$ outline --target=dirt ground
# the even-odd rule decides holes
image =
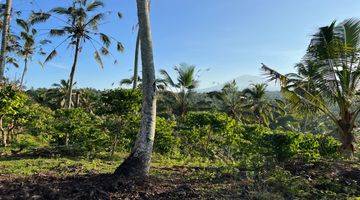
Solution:
[[[6,174],[0,175],[0,199],[105,199],[180,199],[184,200],[189,199],[258,199],[259,193],[266,192],[284,192],[283,199],[294,199],[291,197],[286,198],[286,192],[282,191],[284,186],[280,186],[280,190],[274,186],[268,185],[264,187],[254,186],[254,184],[266,184],[266,178],[260,177],[260,183],[256,183],[253,179],[248,177],[246,172],[239,170],[236,174],[232,173],[227,173],[222,170],[215,168],[204,168],[177,166],[170,167],[153,167],[151,175],[148,178],[139,180],[115,180],[111,174],[93,172],[74,174],[62,176],[55,172],[39,173],[28,176],[22,176],[10,174]],[[360,197],[360,169],[348,163],[315,163],[309,164],[294,162],[283,166],[283,168],[290,172],[292,176],[306,178],[309,182],[316,193],[334,191],[341,194],[338,199],[346,199],[346,195],[351,193],[352,197]],[[277,197],[270,194],[265,199],[272,199]],[[74,171],[78,169],[68,169]],[[349,188],[353,190],[349,192]]]

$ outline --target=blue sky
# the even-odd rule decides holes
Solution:
[[[293,70],[293,65],[300,60],[311,37],[318,27],[326,25],[335,20],[341,21],[351,17],[360,17],[360,1],[356,0],[262,0],[152,0],[151,12],[152,28],[156,70],[163,69],[172,70],[173,66],[183,62],[196,65],[200,70],[200,87],[204,88],[228,81],[242,75],[261,75],[260,68],[262,62],[274,67],[285,73]],[[125,47],[125,52],[121,54],[113,51],[118,60],[118,64],[114,65],[113,60],[109,57],[104,58],[105,68],[101,70],[93,59],[93,50],[91,46],[86,46],[80,55],[78,67],[75,77],[79,87],[112,88],[118,85],[119,80],[132,76],[132,71],[136,34],[132,31],[137,20],[135,0],[105,0],[105,9],[115,12],[106,18],[105,23],[99,28],[104,32],[108,33],[123,43]],[[59,49],[59,55],[42,69],[37,63],[38,59],[42,61],[46,58],[36,56],[30,66],[25,83],[27,87],[48,87],[62,79],[68,79],[74,49],[64,46]],[[34,0],[35,4],[29,4],[30,0],[14,0],[15,9],[22,10],[24,15],[33,8],[47,10],[60,5],[69,5],[70,0]],[[49,22],[39,27],[40,36],[46,37],[46,29],[62,26],[62,21],[52,18]],[[10,69],[6,74],[12,79],[20,77],[22,69]],[[115,15],[119,10],[123,15],[123,19],[119,20]],[[61,40],[55,38],[52,46]]]

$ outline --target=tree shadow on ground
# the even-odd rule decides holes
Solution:
[[[90,199],[172,199],[195,199],[200,196],[189,184],[177,182],[177,183],[167,180],[162,180],[155,177],[149,177],[145,180],[122,180],[114,187],[115,180],[112,174],[84,175],[78,175],[63,177],[59,177],[43,174],[39,174],[25,178],[18,178],[10,176],[4,176],[0,177],[0,199]]]

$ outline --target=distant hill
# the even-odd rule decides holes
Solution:
[[[248,75],[243,75],[236,78],[235,79],[236,82],[238,87],[239,87],[239,90],[242,90],[249,87],[249,85],[254,84],[261,83],[265,83],[268,85],[267,90],[268,91],[280,91],[280,89],[279,85],[274,83],[275,82],[267,82],[265,78],[260,76]],[[226,83],[224,83],[212,87],[201,89],[196,90],[199,92],[203,92],[220,91]],[[231,81],[233,80],[229,80],[229,82]]]

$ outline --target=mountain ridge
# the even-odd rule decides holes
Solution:
[[[205,92],[220,91],[226,83],[230,82],[230,81],[235,80],[240,91],[241,90],[242,90],[249,87],[251,84],[255,84],[264,83],[268,85],[267,90],[268,91],[280,91],[280,89],[279,85],[274,83],[275,82],[270,82],[266,81],[266,79],[260,76],[252,75],[242,75],[240,76],[228,81],[225,83],[220,84],[210,87],[199,89],[198,88],[197,92]]]

